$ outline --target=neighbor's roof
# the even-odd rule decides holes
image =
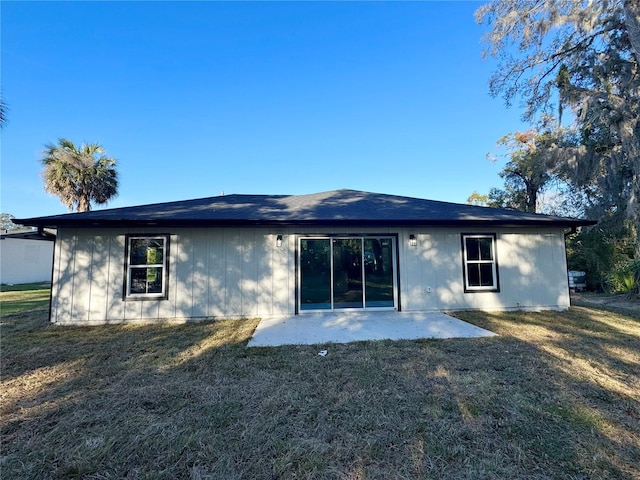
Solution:
[[[10,239],[15,240],[30,240],[51,241],[55,241],[55,236],[51,233],[45,231],[31,230],[24,230],[14,230],[4,231],[4,233],[0,234],[0,240]]]
[[[86,227],[201,226],[241,226],[264,225],[280,226],[307,225],[376,226],[384,225],[467,226],[560,226],[571,227],[596,224],[594,221],[527,213],[514,210],[484,207],[352,190],[343,189],[304,195],[248,195],[234,194],[199,199],[59,215],[16,220],[19,224],[43,227]]]

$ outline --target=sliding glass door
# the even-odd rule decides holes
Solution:
[[[332,303],[331,244],[329,239],[300,239],[300,301],[301,309],[309,310],[326,309],[332,309]]]
[[[332,239],[333,255],[333,308],[363,308],[363,299],[362,242],[362,238],[352,238],[348,239]]]
[[[380,308],[394,308],[396,304],[395,295],[395,273],[394,237],[372,237],[301,238],[299,245],[299,302],[300,310],[310,310]]]
[[[370,308],[377,307],[395,307],[394,292],[394,283],[395,279],[393,239],[388,237],[381,238],[364,238],[364,253],[365,291],[366,307]]]

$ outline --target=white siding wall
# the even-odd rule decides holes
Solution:
[[[218,317],[248,317],[294,313],[295,306],[294,289],[294,239],[290,236],[280,250],[275,245],[275,236],[286,232],[247,228],[243,229],[137,229],[128,231],[59,229],[53,282],[52,321],[61,324],[83,324],[145,320],[203,318]],[[123,300],[125,253],[125,235],[130,233],[141,234],[170,233],[168,300]]]
[[[409,247],[406,242],[400,242],[401,258],[402,309],[406,311],[479,309],[486,310],[531,309],[566,309],[569,305],[569,298],[564,237],[563,229],[482,229],[476,230],[464,229],[464,233],[495,233],[500,292],[464,292],[463,257],[461,243],[461,230],[447,229],[437,229],[429,231],[406,230],[404,234],[415,234],[418,241],[417,247]]]
[[[297,234],[398,234],[400,305],[403,311],[474,309],[497,310],[522,308],[533,309],[565,309],[569,304],[563,230],[559,229],[544,230],[536,229],[482,229],[480,233],[495,233],[501,292],[464,293],[460,230],[452,229],[355,228],[331,229],[307,228],[285,229],[253,228],[219,229],[138,229],[127,231],[58,229],[53,280],[52,322],[64,324],[119,322],[145,320],[269,316],[295,313],[295,251]],[[123,301],[126,233],[170,233],[170,246],[168,300]],[[417,235],[417,247],[408,247],[408,234]],[[283,247],[276,247],[277,234],[284,235]]]
[[[20,238],[5,237],[0,242],[0,282],[6,284],[16,284],[51,281],[52,266],[53,241],[35,240]]]

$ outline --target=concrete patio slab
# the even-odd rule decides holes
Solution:
[[[438,338],[461,338],[495,336],[494,333],[439,312],[427,313],[379,312],[340,312],[305,314],[292,316],[264,318],[259,323],[247,346],[277,346],[295,344],[345,343],[366,340]]]

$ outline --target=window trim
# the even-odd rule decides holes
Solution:
[[[462,268],[464,287],[464,292],[467,293],[490,292],[500,292],[499,270],[497,244],[497,237],[496,233],[462,233],[461,236],[462,258]],[[472,260],[472,261],[467,260],[466,238],[490,238],[492,242],[493,261]],[[468,283],[468,267],[469,263],[488,263],[492,264],[493,284],[490,286],[470,286]]]
[[[129,234],[125,235],[125,253],[123,287],[123,298],[125,301],[168,300],[169,267],[170,249],[170,234],[155,234],[143,233],[141,234]],[[160,239],[164,241],[163,257],[163,264],[156,264],[164,270],[162,274],[162,292],[158,293],[130,293],[131,284],[130,277],[132,267],[130,264],[131,242],[135,239],[145,239],[147,240]]]

